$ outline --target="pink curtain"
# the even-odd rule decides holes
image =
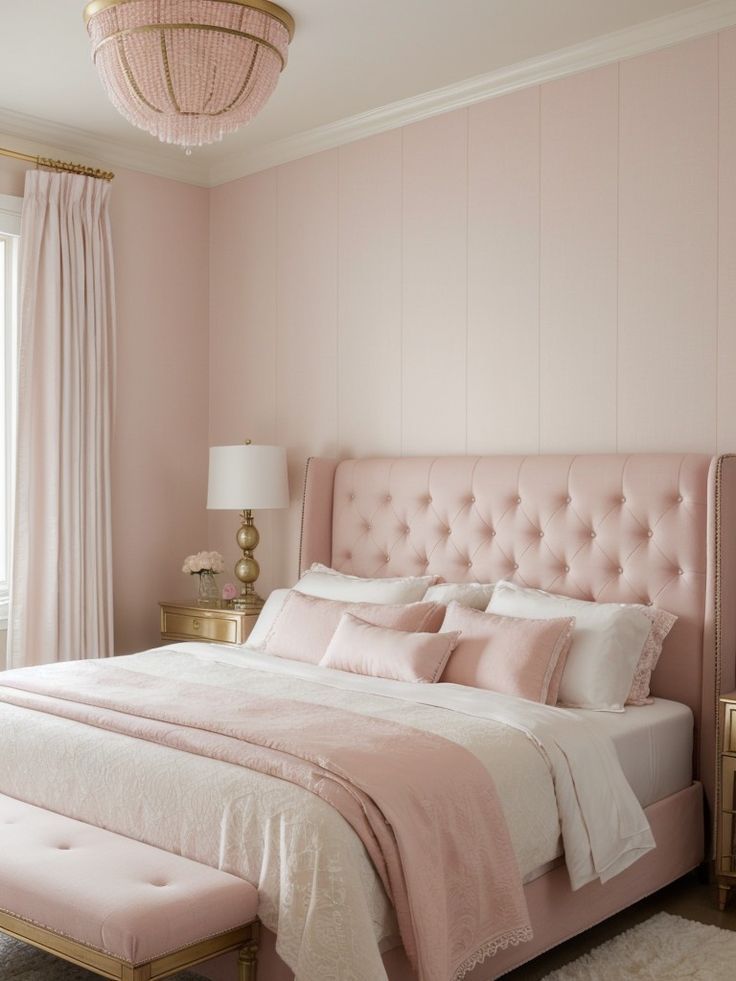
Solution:
[[[110,183],[88,177],[34,171],[27,174],[21,228],[21,282],[15,511],[7,662],[9,667],[113,655],[110,469],[110,451],[114,379],[114,275],[108,205]]]

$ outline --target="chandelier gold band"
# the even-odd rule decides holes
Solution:
[[[258,48],[256,47],[248,72],[242,86],[235,97],[228,105],[214,113],[187,111],[181,110],[177,102],[170,73],[163,32],[161,36],[162,54],[164,59],[166,80],[169,95],[176,112],[183,116],[207,116],[213,118],[224,114],[232,110],[243,96],[252,76]],[[163,114],[163,110],[155,106],[145,97],[137,84],[127,59],[121,39],[117,39],[121,42],[117,46],[119,61],[125,77],[132,92],[139,100],[143,104],[153,112]]]
[[[122,39],[118,39],[118,44],[116,45],[119,62],[130,89],[137,98],[152,111],[161,115],[163,111],[159,109],[146,99],[139,87],[131,69],[129,64]]]
[[[175,93],[172,80],[165,35],[165,31],[161,31],[160,38],[160,43],[162,59],[164,67],[165,78],[169,97],[174,109],[178,113],[182,112]]]
[[[288,32],[290,41],[293,37],[295,28],[294,19],[287,11],[269,0],[217,0],[217,2],[234,4],[263,12],[271,16],[283,24]],[[84,21],[86,25],[93,16],[111,7],[118,6],[132,2],[137,0],[91,0],[84,9]]]
[[[221,33],[249,40],[272,51],[279,58],[282,72],[286,63],[284,58],[277,48],[268,41],[246,32],[224,27],[191,23],[174,23],[170,24],[141,25],[123,29],[107,36],[98,43],[93,51],[93,57],[95,61],[99,50],[110,42],[117,41],[125,37],[141,33],[160,32],[168,30],[194,30]]]
[[[233,109],[241,99],[252,77],[259,46],[255,46],[249,69],[242,85],[236,96],[228,105],[214,113],[202,112],[189,112],[182,110],[178,103],[173,85],[164,33],[162,29],[161,36],[161,48],[168,94],[174,108],[179,115],[203,115],[213,117],[225,114]],[[136,95],[148,108],[157,113],[162,113],[162,111],[149,102],[143,95],[135,81],[121,45],[117,45],[124,73],[132,89]]]

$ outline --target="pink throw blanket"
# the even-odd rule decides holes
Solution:
[[[325,800],[345,818],[362,840],[395,907],[404,947],[421,981],[456,981],[487,957],[512,944],[528,941],[532,935],[519,871],[497,792],[485,768],[468,750],[438,736],[386,720],[296,700],[270,699],[212,686],[176,682],[120,667],[109,661],[86,661],[8,672],[0,675],[0,700],[248,768],[292,782]]]

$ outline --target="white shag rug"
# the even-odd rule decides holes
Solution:
[[[60,960],[17,941],[0,933],[0,981],[100,981],[99,976]],[[172,976],[168,981],[208,981],[199,975],[187,972]]]
[[[696,922],[666,913],[659,913],[641,924],[617,936],[566,966],[546,976],[544,981],[733,981],[736,977],[736,932]]]

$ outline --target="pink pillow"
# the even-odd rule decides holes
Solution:
[[[442,676],[442,681],[495,691],[547,704],[556,704],[562,669],[571,645],[575,621],[574,617],[539,620],[525,619],[481,612],[452,602],[448,607],[442,627],[443,631],[461,630],[462,636]]]
[[[287,596],[263,643],[263,652],[282,657],[317,664],[323,657],[344,613],[353,613],[369,623],[404,631],[422,631],[436,633],[443,619],[444,607],[437,603],[387,604],[350,603],[310,596],[292,589]]]
[[[643,605],[635,604],[635,608],[641,611],[652,623],[652,628],[646,640],[636,667],[630,691],[626,701],[627,705],[644,705],[651,704],[653,700],[649,697],[651,677],[661,654],[664,641],[677,619],[676,616],[666,611]]]
[[[459,639],[459,631],[444,633],[427,633],[409,632],[371,624],[349,613],[344,613],[324,656],[320,662],[320,666],[353,673],[399,681],[433,683],[437,681]]]

